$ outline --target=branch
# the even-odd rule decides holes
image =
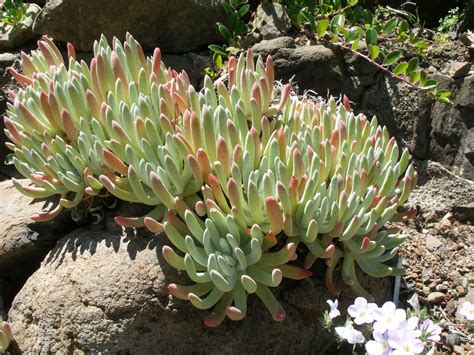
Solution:
[[[416,85],[411,82],[403,77],[399,76],[394,73],[389,69],[381,64],[378,63],[370,58],[370,57],[352,49],[352,48],[340,43],[334,42],[329,41],[321,38],[320,40],[325,43],[328,44],[336,45],[344,49],[349,51],[354,54],[368,61],[378,68],[380,69],[394,78],[405,83],[411,87],[420,91],[422,91],[426,90],[426,89]]]

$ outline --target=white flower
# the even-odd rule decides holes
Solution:
[[[336,327],[335,330],[341,339],[348,341],[351,344],[364,343],[365,339],[361,332],[355,329],[352,325],[353,324],[349,324],[343,327]]]
[[[358,325],[368,323],[372,323],[374,320],[374,311],[379,307],[374,303],[367,303],[366,299],[362,297],[357,297],[355,300],[354,305],[349,306],[348,311],[349,315],[354,318],[354,322]]]
[[[388,334],[387,332],[383,333],[375,331],[374,330],[373,335],[374,340],[369,340],[365,346],[368,355],[390,355],[392,350],[388,343]]]
[[[418,354],[422,353],[424,349],[424,345],[422,341],[415,337],[400,337],[397,335],[392,335],[388,340],[389,346],[393,348],[392,355],[411,355]]]
[[[340,311],[338,309],[338,301],[337,298],[334,302],[330,300],[325,301],[329,304],[330,308],[329,315],[330,319],[333,319],[340,315]]]
[[[399,326],[402,321],[406,320],[406,314],[405,310],[401,309],[396,309],[394,302],[386,302],[382,307],[375,310],[374,313],[374,318],[376,322],[374,324],[374,329],[379,332],[383,332],[386,330],[396,330]]]
[[[404,320],[400,322],[396,330],[389,331],[389,335],[392,336],[392,335],[396,335],[401,338],[418,338],[421,336],[422,332],[421,330],[416,327],[418,327],[419,319],[418,317],[412,317],[407,320]]]
[[[440,341],[440,335],[442,331],[442,329],[439,325],[435,324],[430,319],[426,319],[420,326],[420,329],[427,340],[433,341],[437,342]]]
[[[464,302],[460,310],[460,314],[464,316],[467,320],[472,321],[474,320],[474,304],[468,301]]]

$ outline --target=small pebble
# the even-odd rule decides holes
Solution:
[[[428,295],[430,291],[429,287],[425,286],[422,288],[422,289],[421,293],[425,296],[427,296]]]
[[[464,287],[462,286],[458,286],[457,285],[456,290],[459,295],[460,296],[464,296],[466,293],[466,291]]]
[[[434,250],[438,248],[444,244],[436,237],[429,234],[426,237],[426,247],[431,250]]]
[[[468,62],[457,62],[452,65],[449,71],[449,75],[455,79],[464,77],[465,76],[469,73],[471,66],[472,65]]]
[[[446,338],[446,342],[449,346],[453,347],[460,344],[461,342],[460,336],[459,335],[455,333],[450,333]]]
[[[441,292],[445,292],[449,289],[448,288],[445,284],[438,284],[435,289],[437,290],[435,291]]]
[[[445,296],[443,293],[439,292],[433,292],[428,295],[427,300],[429,304],[436,304],[441,302],[444,300]]]

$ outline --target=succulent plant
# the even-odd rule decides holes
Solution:
[[[165,233],[178,252],[166,245],[162,253],[171,266],[187,272],[194,286],[169,285],[170,293],[203,309],[215,308],[204,322],[211,327],[220,324],[226,316],[236,321],[245,317],[247,295],[255,293],[261,298],[276,320],[284,319],[284,311],[269,288],[278,286],[283,276],[298,279],[309,276],[310,272],[289,264],[296,256],[296,248],[306,254],[304,265],[308,270],[317,258],[326,259],[326,285],[335,294],[339,293],[333,282],[333,272],[340,264],[343,280],[356,292],[369,297],[356,278],[356,268],[376,277],[400,274],[402,270],[383,264],[396,255],[399,245],[407,238],[394,229],[386,229],[386,222],[410,219],[415,210],[399,211],[418,180],[407,150],[400,152],[396,142],[378,122],[352,112],[347,100],[318,103],[292,94],[290,84],[276,90],[272,58],[254,60],[252,51],[228,60],[227,83],[205,77],[203,89],[198,93],[190,84],[187,75],[166,69],[157,50],[147,59],[137,42],[128,34],[125,43],[114,40],[111,48],[103,38],[95,44],[91,65],[76,61],[73,46],[68,46],[69,62],[67,70],[57,49],[47,38],[39,42],[39,49],[30,56],[22,54],[23,73],[11,72],[24,87],[18,93],[5,118],[6,133],[12,142],[6,144],[14,151],[13,162],[20,172],[33,183],[29,187],[14,183],[21,192],[33,197],[62,196],[56,209],[34,217],[37,221],[52,218],[64,207],[75,207],[82,199],[107,191],[122,200],[146,204],[155,207],[147,216],[116,217],[116,222],[126,227],[146,227],[154,233]]]
[[[13,337],[13,335],[11,327],[9,323],[5,321],[4,322],[0,316],[0,321],[1,325],[0,330],[0,353],[2,353],[7,350]]]
[[[150,198],[145,191],[133,188],[134,178],[149,179],[150,163],[154,170],[161,164],[167,168],[166,161],[157,162],[156,154],[148,154],[152,146],[166,147],[166,133],[171,130],[177,115],[188,106],[187,95],[191,88],[187,74],[166,69],[161,60],[160,50],[156,49],[152,58],[146,58],[139,44],[129,34],[123,45],[115,38],[112,49],[104,37],[94,45],[94,57],[89,66],[83,61],[76,61],[74,48],[68,44],[69,65],[66,70],[61,54],[52,41],[45,37],[38,42],[39,49],[29,56],[22,52],[22,75],[13,69],[12,74],[23,87],[19,90],[4,119],[6,128],[5,132],[11,141],[6,145],[13,151],[12,162],[21,174],[31,180],[32,186],[23,186],[14,179],[15,187],[28,196],[41,198],[56,195],[61,195],[60,204],[53,210],[34,216],[34,220],[46,220],[54,217],[63,207],[70,208],[77,206],[85,196],[96,196],[106,185],[112,193],[123,199],[155,205],[159,202],[157,198]],[[145,153],[147,159],[146,164],[142,162]]]
[[[246,315],[248,295],[254,293],[261,299],[276,321],[282,321],[285,317],[285,312],[268,287],[278,287],[283,277],[294,279],[300,279],[310,276],[310,272],[287,264],[287,262],[296,258],[296,244],[289,242],[274,250],[278,239],[270,232],[265,234],[257,224],[249,228],[242,228],[230,214],[226,215],[214,207],[211,202],[208,206],[208,218],[204,221],[190,209],[186,207],[182,200],[177,199],[178,211],[185,225],[183,234],[183,224],[177,223],[173,216],[165,223],[164,229],[169,239],[180,252],[184,253],[184,257],[180,256],[169,246],[163,246],[163,255],[169,264],[179,270],[185,270],[195,285],[183,286],[172,283],[168,287],[171,294],[180,299],[188,300],[198,309],[207,309],[214,307],[213,312],[205,318],[205,325],[213,327],[219,325],[227,315],[231,320],[240,320]]]

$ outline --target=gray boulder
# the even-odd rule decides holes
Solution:
[[[41,34],[47,34],[58,40],[73,43],[79,51],[91,51],[94,42],[102,33],[110,40],[114,35],[122,40],[128,30],[141,44],[146,49],[159,47],[165,52],[185,52],[198,49],[208,44],[218,42],[222,40],[217,30],[216,21],[225,22],[218,2],[214,0],[137,0],[133,1],[123,0],[98,0],[94,1],[72,0],[49,0],[34,23],[33,30]]]
[[[376,115],[381,123],[387,126],[391,135],[395,136],[402,147],[408,147],[415,158],[434,160],[450,168],[456,173],[467,179],[474,180],[474,134],[474,76],[470,76],[456,80],[446,75],[438,74],[434,75],[434,79],[438,80],[441,88],[451,90],[453,99],[453,105],[447,106],[428,98],[426,93],[417,91],[402,83],[381,73],[375,76],[374,84],[365,90],[356,110],[361,111],[369,116]]]
[[[63,214],[51,222],[35,223],[31,220],[32,214],[41,212],[45,201],[35,201],[19,193],[10,180],[0,182],[0,298],[4,299],[6,307],[10,304],[13,297],[18,291],[29,276],[37,269],[47,253],[53,248],[57,240],[70,231],[74,224]]]
[[[257,8],[254,23],[254,32],[258,33],[261,39],[266,40],[273,39],[287,34],[291,27],[291,22],[289,17],[287,14],[283,5],[274,3],[265,3],[259,5]]]
[[[255,54],[265,57],[271,55],[274,61],[276,78],[281,79],[285,82],[291,79],[298,87],[301,93],[310,89],[325,98],[329,91],[332,95],[346,94],[353,102],[359,100],[365,89],[371,85],[377,69],[369,65],[360,58],[346,54],[338,48],[321,45],[301,46],[296,46],[294,40],[290,37],[281,37],[269,40],[264,40],[256,44],[252,48]]]
[[[37,38],[38,36],[37,34],[33,33],[32,29],[33,23],[36,17],[41,10],[39,6],[35,4],[28,4],[25,16],[20,23],[15,26],[9,26],[2,23],[4,22],[0,22],[0,52],[8,50],[16,49],[24,44]]]

